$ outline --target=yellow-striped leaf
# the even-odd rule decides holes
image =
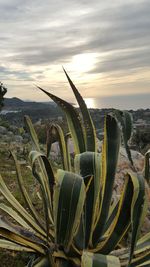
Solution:
[[[81,222],[83,224],[82,228],[84,229],[84,241],[80,242],[81,243],[79,246],[81,249],[81,244],[83,245],[83,248],[86,248],[91,240],[94,228],[94,224],[97,217],[98,212],[100,203],[99,202],[100,198],[101,180],[101,155],[100,153],[90,152],[86,152],[75,156],[75,172],[83,177],[86,187],[88,186],[88,190],[86,190],[86,199],[83,212],[83,216]],[[92,177],[90,184],[86,183],[87,178],[91,178]],[[81,230],[81,225],[80,228]],[[80,234],[81,236],[81,231]]]
[[[77,154],[86,151],[85,139],[84,134],[83,125],[82,127],[81,119],[78,112],[77,111],[71,104],[52,94],[39,87],[38,88],[50,97],[55,103],[59,105],[61,109],[65,112],[68,124],[68,126],[72,136],[75,148],[75,153]]]
[[[48,131],[48,138],[47,142],[48,146],[48,152],[47,154],[51,153],[50,152],[50,140],[54,137],[55,137],[55,141],[58,141],[61,155],[63,165],[63,169],[67,171],[68,169],[69,171],[71,167],[70,166],[70,160],[67,158],[69,157],[66,143],[66,139],[64,135],[63,131],[60,126],[56,124],[52,124]]]
[[[105,225],[107,221],[110,207],[113,189],[116,170],[118,159],[120,144],[120,139],[121,135],[120,130],[118,126],[118,124],[115,118],[109,115],[107,115],[105,119],[104,136],[104,140],[102,154],[102,191],[100,207],[98,215],[99,215],[93,236],[93,244],[97,244],[99,241],[102,235]]]
[[[58,170],[57,181],[57,185],[55,186],[54,195],[54,213],[55,231],[55,235],[56,243],[63,246],[66,251],[70,248],[73,238],[76,232],[79,225],[81,215],[85,199],[85,189],[84,182],[81,176],[75,174],[70,172],[66,172],[62,170]]]
[[[84,251],[86,252],[83,252],[81,262],[81,267],[121,267],[119,259],[117,257],[113,256],[98,254],[96,254],[88,252]]]
[[[85,128],[86,137],[86,141],[87,151],[90,151],[97,152],[96,139],[96,133],[94,125],[89,112],[87,108],[86,104],[84,100],[77,89],[73,83],[65,70],[64,68],[64,70],[66,76],[74,94],[79,105],[82,115],[83,119],[83,123]]]

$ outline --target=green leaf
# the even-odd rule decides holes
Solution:
[[[36,151],[32,151],[29,155],[33,169],[32,170],[34,177],[38,180],[41,185],[41,188],[43,197],[44,205],[44,209],[46,218],[47,238],[48,236],[49,228],[49,224],[53,223],[52,212],[52,202],[53,194],[54,176],[53,171],[49,162],[47,158],[40,152],[40,148],[37,136],[32,123],[29,117],[25,115],[25,122],[31,137],[32,141],[33,147]],[[35,161],[37,161],[40,169],[40,173],[36,172],[36,166]]]
[[[39,220],[39,216],[33,205],[30,197],[24,185],[23,178],[22,178],[20,166],[14,153],[12,151],[11,153],[15,163],[16,168],[17,178],[20,190],[27,206],[29,210],[34,218],[37,224],[45,231],[44,224],[44,222],[41,217]]]
[[[50,163],[47,158],[43,153],[36,151],[31,151],[29,155],[29,158],[33,169],[34,169],[33,173],[35,171],[36,167],[36,161],[38,162],[40,169],[39,174],[40,172],[42,176],[41,180],[39,180],[40,183],[43,187],[45,191],[45,193],[50,200],[49,199],[50,203],[52,198],[53,200],[53,189],[55,182],[55,178],[53,170],[50,164]]]
[[[145,162],[144,166],[145,164],[144,169],[144,176],[148,184],[150,185],[150,150],[148,150],[145,155]]]
[[[108,232],[106,231],[109,230],[115,219],[117,215],[119,207],[119,201],[116,203],[114,203],[113,207],[110,207],[110,214],[109,215],[103,231],[104,233]]]
[[[75,174],[70,172],[66,172],[62,170],[59,170],[57,176],[57,184],[54,191],[54,211],[55,233],[55,238],[56,238],[55,242],[60,245],[64,247],[65,251],[68,251],[71,245],[74,236],[77,231],[77,229],[79,225],[81,214],[82,212],[85,199],[85,188],[83,180],[81,176]]]
[[[142,248],[148,245],[150,249],[150,232],[149,232],[143,236],[138,240],[136,248],[137,250]]]
[[[36,223],[34,219],[20,204],[11,193],[9,189],[7,187],[0,174],[0,191],[10,204],[17,212],[25,221],[31,228],[39,234],[45,237],[45,231],[42,230],[40,226]]]
[[[121,267],[120,263],[118,258],[114,256],[108,256],[110,255],[106,256],[101,254],[96,254],[88,252],[83,252],[81,262],[81,267]]]
[[[41,257],[36,260],[34,260],[36,261],[32,263],[31,266],[32,267],[53,267],[50,263],[48,256],[44,257]],[[30,267],[30,265],[26,266],[29,267]]]
[[[131,265],[130,263],[130,267],[139,267],[141,263],[142,264],[147,264],[148,261],[149,263],[150,255],[150,251],[149,251],[145,253],[144,253],[137,258],[132,260]],[[147,267],[148,266],[149,267],[149,265],[144,265],[142,266]]]
[[[114,110],[113,112],[115,116],[119,123],[120,123],[123,137],[124,144],[128,158],[132,166],[134,167],[134,164],[132,159],[131,154],[129,147],[128,142],[131,136],[132,130],[132,118],[130,113],[126,111]]]
[[[60,126],[56,124],[52,124],[48,131],[49,139],[52,139],[53,135],[55,137],[55,141],[57,140],[59,144],[61,155],[63,165],[63,169],[66,170],[70,170],[71,166],[70,165],[70,160],[68,158],[68,153],[67,148],[66,141],[63,131]],[[51,144],[48,141],[49,145]]]
[[[140,267],[149,267],[150,265],[150,260],[148,261],[147,261],[137,266]]]
[[[96,224],[95,230],[93,236],[93,244],[97,244],[99,241],[103,232],[105,225],[107,221],[111,202],[113,189],[116,170],[118,159],[120,144],[120,140],[121,134],[116,119],[109,115],[107,115],[105,119],[104,134],[104,140],[102,154],[102,187],[101,202],[99,212],[99,217]]]
[[[147,267],[147,266],[149,267],[150,265],[148,265],[150,262],[150,232],[146,234],[143,237],[138,240],[134,255],[135,255],[135,259],[132,260],[131,265],[132,267],[135,266],[135,267],[138,266],[142,266]]]
[[[108,254],[113,250],[114,250],[116,246],[123,237],[129,227],[131,220],[131,205],[133,194],[133,185],[131,180],[129,176],[127,176],[127,177],[121,197],[119,202],[119,206],[117,210],[117,213],[114,220],[112,225],[111,225],[110,229],[108,228],[109,233],[105,241],[100,243],[95,249],[94,252],[96,252],[104,254]],[[104,236],[107,233],[103,233]]]
[[[135,193],[132,200],[131,209],[131,222],[132,232],[131,243],[130,254],[129,263],[128,265],[129,267],[133,256],[134,250],[139,233],[141,225],[141,221],[143,210],[144,203],[145,199],[145,191],[144,178],[139,173],[135,178],[132,173],[131,175],[134,186],[134,191]]]
[[[52,233],[51,229],[53,225],[53,210],[52,206],[53,196],[53,190],[55,182],[53,171],[49,162],[45,155],[37,151],[31,151],[29,155],[30,163],[31,161],[32,170],[34,177],[37,179],[41,186],[41,188],[43,200],[45,215],[45,220],[47,232],[47,239],[49,235],[51,230],[51,235]]]
[[[82,224],[83,222],[84,233],[85,237],[83,237],[84,239],[85,240],[80,243],[84,244],[83,248],[87,248],[88,244],[92,242],[92,235],[93,233],[95,220],[97,219],[97,215],[100,203],[99,202],[100,197],[101,177],[101,155],[100,153],[90,152],[86,152],[81,154],[76,155],[75,160],[75,172],[83,177],[85,184],[86,188],[88,186],[88,190],[86,189],[86,199],[84,207],[83,220]],[[89,185],[89,179],[92,177],[92,178]],[[86,185],[86,181],[88,177],[88,182]]]
[[[150,233],[148,233],[138,240],[138,241],[134,251],[134,256],[131,262],[130,266],[134,266],[137,267],[141,265],[146,266],[144,265],[148,263],[148,260],[150,260]],[[125,267],[128,265],[129,255],[129,248],[124,248],[122,249],[113,251],[112,254],[119,257],[121,262],[121,266]]]
[[[4,239],[0,238],[0,248],[11,250],[15,251],[30,252],[35,252],[35,250],[31,248],[17,244],[11,241]]]
[[[128,174],[121,197],[117,214],[112,226],[109,232],[109,234],[106,240],[98,246],[97,247],[94,251],[101,252],[99,253],[107,254],[114,250],[116,246],[124,236],[130,225],[132,225],[132,235],[131,242],[130,257],[130,261],[132,258],[134,249],[140,226],[140,222],[142,215],[142,209],[144,202],[144,184],[142,179],[139,175],[131,173],[132,174]]]
[[[70,171],[72,171],[72,162],[70,150],[70,143],[71,137],[70,133],[67,133],[65,136],[66,150],[67,150],[66,154],[67,153],[68,169]]]
[[[11,223],[5,219],[0,219],[0,247],[18,251],[37,252],[39,252],[43,254],[45,254],[45,249],[46,249],[44,241],[41,241],[41,239],[39,239],[39,235],[38,237],[35,232],[32,231],[32,229],[28,229],[30,230],[21,227],[15,224]],[[2,206],[3,204],[5,208],[5,204],[1,203]],[[6,238],[4,239],[4,241],[2,237]],[[23,222],[19,223],[22,224],[22,223]],[[16,220],[17,221],[18,217]]]
[[[33,149],[39,151],[40,153],[40,147],[38,138],[34,128],[31,120],[29,116],[25,115],[27,116],[24,116],[24,121],[27,129],[30,135],[32,141]]]
[[[46,249],[43,243],[42,242],[38,242],[38,240],[37,239],[33,240],[32,240],[31,236],[30,238],[26,236],[24,231],[24,235],[19,233],[19,234],[14,231],[13,232],[5,228],[1,227],[0,228],[0,235],[9,240],[20,245],[28,247],[35,250],[37,252],[42,253],[40,254],[45,254],[45,249]]]
[[[71,135],[73,139],[75,149],[75,153],[77,154],[86,151],[86,147],[84,133],[84,128],[83,130],[81,119],[78,112],[77,111],[71,104],[52,94],[39,87],[38,88],[50,97],[55,103],[59,105],[61,109],[65,112],[68,124],[69,129],[71,133]]]
[[[22,217],[23,216],[19,216],[17,212],[15,210],[3,203],[0,203],[0,209],[7,213],[8,215],[12,217],[15,221],[26,229],[30,230],[32,232],[33,230],[26,222]],[[33,233],[36,235],[36,232]]]
[[[87,151],[90,151],[97,152],[96,139],[96,133],[94,125],[89,112],[87,108],[86,104],[84,100],[73,83],[65,70],[66,69],[63,69],[65,73],[69,83],[75,96],[80,108],[83,119],[83,121],[85,129],[86,137]]]

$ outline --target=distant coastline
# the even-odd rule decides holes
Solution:
[[[150,93],[146,93],[148,94],[140,94],[134,95],[136,94],[126,95],[122,95],[106,96],[98,97],[84,98],[88,108],[93,109],[110,109],[112,108],[124,110],[130,110],[149,109],[150,107]],[[20,98],[5,98],[4,106],[3,110],[3,114],[9,112],[16,111],[24,109],[35,109],[40,108],[44,109],[47,104],[47,108],[50,107],[56,107],[56,105],[52,100],[40,102],[38,101],[27,101],[19,99]],[[77,107],[77,103],[76,103],[75,99],[70,99],[72,100],[64,99],[74,106]]]
[[[5,115],[9,113],[17,113],[22,111],[18,110],[5,110],[5,109],[0,112],[1,115]]]

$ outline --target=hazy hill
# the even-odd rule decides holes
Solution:
[[[23,110],[32,108],[33,109],[46,109],[44,108],[50,106],[52,107],[56,106],[55,103],[51,102],[52,101],[46,102],[42,102],[24,101],[18,98],[14,97],[12,98],[5,98],[4,103],[4,110],[21,110],[19,109]]]
[[[4,105],[4,107],[0,116],[12,124],[14,124],[18,125],[23,123],[23,121],[24,115],[28,115],[32,118],[33,122],[37,121],[40,119],[51,119],[49,120],[59,117],[57,116],[62,116],[62,112],[61,111],[55,103],[50,101],[48,102],[36,102],[24,101],[18,98],[14,97],[15,98],[5,98]]]

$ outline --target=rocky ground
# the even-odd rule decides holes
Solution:
[[[16,144],[20,143],[24,143],[24,144],[28,143],[29,139],[29,137],[27,133],[26,134],[23,128],[19,128],[13,125],[10,125],[8,129],[8,127],[0,126],[0,139],[2,144],[3,142],[8,144],[12,143],[16,143]]]

